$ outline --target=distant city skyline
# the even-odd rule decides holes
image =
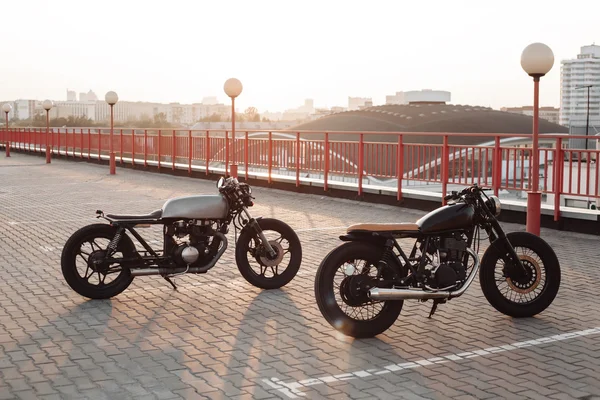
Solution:
[[[0,29],[3,39],[3,61],[0,65],[0,99],[64,99],[66,87],[80,93],[92,89],[101,100],[107,91],[115,90],[123,101],[191,104],[213,95],[226,104],[223,84],[230,76],[242,80],[245,89],[235,103],[240,110],[253,105],[261,111],[279,111],[296,108],[308,98],[313,98],[315,107],[345,106],[348,96],[371,98],[374,104],[384,104],[386,96],[396,92],[426,89],[444,90],[452,93],[452,103],[488,106],[497,109],[531,104],[533,85],[520,66],[520,53],[530,43],[539,41],[551,46],[555,55],[555,66],[541,82],[541,105],[558,107],[560,103],[560,61],[576,57],[581,46],[600,42],[596,21],[600,11],[600,2],[575,0],[568,3],[505,1],[501,4],[477,1],[409,3],[386,1],[307,1],[296,3],[271,1],[191,2],[177,0],[155,7],[152,2],[106,0],[93,6],[73,0],[33,0],[29,2],[6,2],[0,10],[3,20]]]

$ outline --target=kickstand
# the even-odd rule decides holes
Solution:
[[[176,286],[170,278],[169,276],[163,276],[164,279],[171,284],[174,290],[177,290],[177,287]]]
[[[434,301],[429,315],[428,318],[431,318],[434,314],[437,309],[438,304],[445,303],[445,301],[443,300],[435,299]]]

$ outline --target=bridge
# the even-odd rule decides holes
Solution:
[[[209,130],[203,131],[168,129],[114,129],[113,143],[119,165],[208,174],[230,173],[232,164],[242,178],[262,180],[269,184],[277,183],[288,184],[297,188],[318,186],[329,192],[333,189],[359,197],[369,193],[386,197],[383,202],[412,200],[441,202],[442,193],[474,183],[488,187],[507,204],[507,208],[517,213],[525,213],[525,195],[532,182],[529,166],[531,155],[530,136],[525,134],[400,132],[310,131],[241,131],[233,138],[228,130]],[[574,221],[569,226],[591,232],[598,232],[599,171],[595,166],[599,151],[594,147],[588,150],[567,148],[569,141],[586,137],[561,134],[541,134],[539,156],[542,174],[538,177],[543,198],[542,213],[548,223],[563,227],[566,220]],[[106,162],[109,158],[110,130],[102,128],[54,128],[47,134],[45,128],[5,128],[0,131],[0,146],[9,141],[14,148],[28,152],[45,152],[47,139],[53,155]],[[384,142],[369,140],[374,136],[386,138]],[[411,142],[406,142],[405,137],[411,137]],[[583,226],[575,221],[587,222]]]

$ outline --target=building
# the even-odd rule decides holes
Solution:
[[[589,89],[589,113],[590,125],[594,127],[596,131],[600,129],[600,46],[599,45],[582,46],[576,59],[564,60],[561,63],[561,82],[560,115],[559,121],[561,125],[567,126],[576,125],[586,125],[586,121],[588,112],[588,90],[587,86],[592,85]]]
[[[560,109],[553,107],[539,107],[539,117],[546,120],[556,124],[560,123],[559,122],[559,117]],[[533,106],[525,106],[521,107],[502,107],[500,111],[506,112],[525,115],[529,116],[533,116]]]
[[[447,91],[425,89],[421,90],[415,91],[398,92],[394,95],[390,95],[386,96],[386,105],[397,105],[417,103],[442,104],[450,103],[451,99],[451,93]]]
[[[77,95],[75,91],[69,90],[67,88],[67,101],[77,101]]]
[[[88,118],[92,120],[96,120],[95,106],[94,102],[66,101],[55,101],[53,108],[49,111],[49,116],[51,119],[62,118],[68,118],[70,115],[76,118],[81,117]]]
[[[373,106],[372,98],[352,97],[348,96],[348,110],[358,110],[366,107],[370,107]]]

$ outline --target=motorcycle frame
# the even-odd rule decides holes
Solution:
[[[110,225],[116,227],[117,231],[108,246],[109,251],[108,255],[112,263],[135,263],[139,265],[128,266],[133,275],[155,275],[157,268],[160,275],[168,275],[188,272],[197,273],[205,273],[215,265],[227,248],[228,242],[225,236],[229,230],[229,226],[235,218],[239,217],[243,212],[248,220],[242,219],[242,231],[249,229],[254,229],[268,252],[273,252],[272,248],[266,239],[258,222],[263,217],[252,217],[246,206],[242,206],[239,211],[230,209],[226,218],[205,220],[218,223],[218,230],[211,230],[208,235],[214,238],[210,246],[214,246],[217,239],[216,248],[210,251],[216,251],[214,258],[206,265],[201,267],[180,267],[164,264],[173,261],[168,254],[169,249],[167,247],[168,240],[172,235],[168,234],[166,228],[178,221],[186,220],[181,218],[153,219],[137,219],[117,220],[106,217],[101,210],[96,210],[97,218],[102,218],[108,221]],[[124,232],[129,232],[143,247],[148,255],[142,255],[136,250],[136,257],[110,258],[115,251],[121,239]],[[154,250],[134,227],[138,226],[163,225],[163,250]],[[222,242],[224,244],[219,251]],[[144,270],[144,266],[149,269]]]
[[[482,228],[487,232],[490,246],[499,250],[505,263],[505,267],[508,274],[525,271],[524,267],[496,217],[487,206],[479,194],[484,192],[479,190],[475,196],[465,197],[464,205],[474,207],[476,211],[473,226],[467,229],[454,229],[424,233],[416,231],[378,232],[353,232],[340,236],[340,240],[349,242],[356,241],[368,242],[384,247],[382,260],[391,253],[398,264],[399,272],[403,277],[399,282],[393,280],[392,284],[406,285],[404,279],[409,273],[402,269],[409,268],[411,277],[415,277],[417,283],[421,283],[425,266],[428,260],[422,253],[417,259],[416,252],[420,243],[423,243],[423,249],[427,249],[431,240],[438,237],[448,237],[458,233],[467,235],[467,249],[471,248],[477,229]],[[397,241],[403,238],[414,238],[415,242],[408,257]],[[468,260],[469,253],[465,251],[463,263]],[[469,276],[464,281],[469,284],[473,282]],[[474,269],[470,274],[477,273]],[[398,254],[392,251],[396,250]]]

